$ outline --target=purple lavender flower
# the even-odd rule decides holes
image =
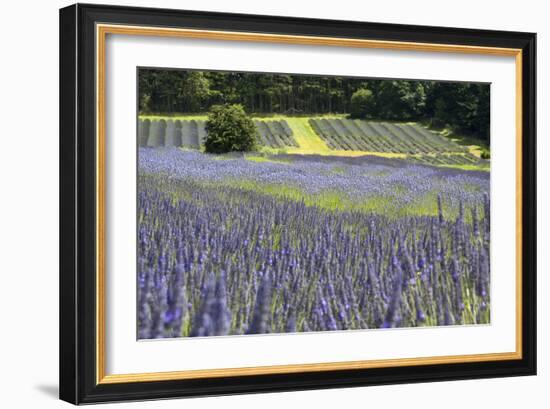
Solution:
[[[396,325],[396,318],[401,301],[402,294],[402,285],[403,275],[401,267],[399,262],[396,256],[392,256],[392,266],[394,274],[393,281],[393,289],[391,297],[390,302],[387,309],[385,319],[382,325],[382,328],[390,328]]]
[[[255,163],[238,156],[221,159],[197,152],[187,152],[176,149],[139,149],[137,319],[139,339],[186,336],[205,336],[304,331],[320,331],[387,327],[486,323],[490,318],[489,196],[489,178],[484,174],[444,170],[413,165],[390,165],[382,159],[342,158],[293,159],[288,163]],[[328,208],[321,202],[327,190],[343,202],[352,203],[359,208]],[[438,214],[416,214],[414,208],[427,202]],[[371,206],[381,198],[389,202],[372,211],[360,207]],[[344,172],[334,173],[335,159]]]
[[[269,273],[265,273],[257,292],[256,301],[252,321],[248,329],[248,334],[262,334],[268,332],[268,323],[271,305],[271,279]]]

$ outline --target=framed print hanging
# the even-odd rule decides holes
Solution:
[[[74,404],[112,401],[293,390],[535,374],[536,332],[535,34],[205,12],[88,5],[74,5],[60,10],[60,170],[61,201],[60,306],[60,398]]]

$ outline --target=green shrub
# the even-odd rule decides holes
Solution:
[[[205,151],[211,153],[218,153],[251,151],[256,149],[257,145],[257,130],[251,118],[247,116],[242,106],[238,104],[230,105],[226,104],[213,106],[208,114],[208,118],[205,127],[207,134],[205,142]]]
[[[480,155],[480,156],[482,159],[486,159],[486,160],[490,159],[490,151],[483,149]]]
[[[372,115],[375,107],[375,103],[373,93],[369,89],[365,88],[360,88],[352,94],[350,108],[350,114],[352,118],[366,118]]]

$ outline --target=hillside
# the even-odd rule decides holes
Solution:
[[[339,156],[355,156],[372,155],[405,159],[416,163],[470,169],[488,169],[489,162],[479,157],[479,146],[473,145],[465,146],[460,144],[454,139],[428,129],[418,123],[359,120],[353,120],[342,117],[308,117],[275,116],[267,118],[253,118],[258,132],[261,152],[268,153],[307,154]],[[190,149],[201,149],[207,134],[205,130],[206,115],[170,117],[154,116],[141,116],[138,121],[138,146],[143,147],[180,147]]]

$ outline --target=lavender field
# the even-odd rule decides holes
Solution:
[[[484,324],[490,323],[490,227],[489,172],[461,170],[415,164],[406,160],[371,156],[343,157],[286,154],[259,156],[240,154],[214,155],[174,148],[139,148],[138,197],[138,339],[299,332],[429,326]]]

